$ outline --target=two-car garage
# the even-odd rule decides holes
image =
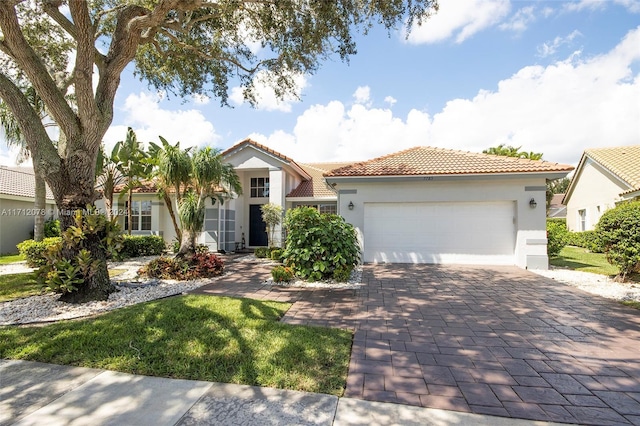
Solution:
[[[495,201],[493,202],[436,202],[364,203],[364,214],[363,241],[365,262],[414,263],[506,264],[514,264],[514,254],[516,238],[515,225],[515,201]]]

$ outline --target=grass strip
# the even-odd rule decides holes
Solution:
[[[42,327],[0,327],[0,358],[29,360],[76,366],[99,368],[143,375],[234,383],[342,395],[346,382],[352,335],[348,331],[315,327],[289,325],[277,322],[291,305],[285,303],[223,297],[188,295],[153,301],[124,308],[90,319],[61,322]]]
[[[2,302],[24,297],[40,294],[46,290],[42,285],[38,284],[35,273],[20,273],[18,274],[14,274],[0,275],[0,302]]]

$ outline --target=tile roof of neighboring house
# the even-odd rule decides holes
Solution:
[[[640,190],[640,145],[633,145],[619,147],[586,149],[584,154],[608,170],[626,183],[631,187],[630,191],[635,191]]]
[[[297,198],[306,198],[310,197],[321,198],[336,197],[336,193],[327,187],[324,181],[323,175],[331,170],[353,164],[348,162],[343,162],[339,163],[320,163],[300,164],[300,167],[304,169],[311,177],[311,179],[302,182],[293,190],[286,197]]]
[[[554,194],[550,202],[550,207],[559,208],[563,206],[562,202],[565,194]]]
[[[403,151],[337,169],[325,174],[325,176],[345,177],[350,176],[400,176],[423,175],[452,175],[475,174],[522,173],[535,172],[567,172],[572,170],[573,166],[543,161],[540,161],[493,155],[430,147],[415,147]]]
[[[33,169],[25,167],[14,167],[0,166],[0,194],[33,198],[35,197],[35,178]],[[55,199],[47,184],[46,191],[46,199],[51,200]]]

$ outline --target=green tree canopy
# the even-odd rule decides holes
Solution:
[[[322,61],[335,54],[344,60],[357,52],[353,32],[365,32],[376,23],[389,29],[400,24],[409,29],[422,21],[437,8],[437,0],[336,0],[330,1],[204,0],[7,0],[0,3],[0,97],[17,119],[36,171],[45,178],[61,211],[73,211],[92,203],[100,196],[95,188],[96,160],[102,139],[113,120],[115,96],[125,67],[134,62],[134,72],[152,87],[182,96],[195,94],[210,95],[226,104],[230,82],[240,84],[247,100],[254,101],[254,80],[258,76],[272,85],[280,97],[293,91],[295,74],[316,72]],[[60,143],[54,144],[24,93],[29,86],[33,87],[61,131]],[[63,215],[61,225],[64,230],[73,224],[72,215]],[[85,288],[103,287],[109,284],[95,282]],[[257,43],[261,48],[258,53],[250,48]]]

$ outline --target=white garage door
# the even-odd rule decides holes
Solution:
[[[498,202],[394,203],[365,203],[364,222],[364,257],[366,262],[409,263],[452,263],[475,264],[514,264],[515,231],[514,218],[515,202]]]

